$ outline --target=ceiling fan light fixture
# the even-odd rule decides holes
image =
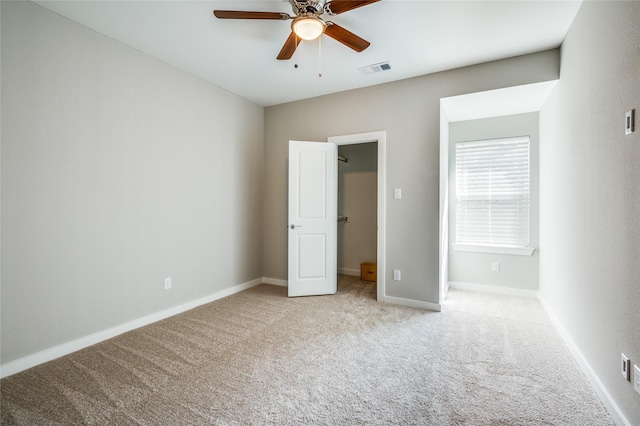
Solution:
[[[324,22],[318,18],[313,16],[302,17],[296,18],[292,24],[292,29],[295,34],[299,37],[304,40],[313,40],[317,38],[324,32],[325,26]]]

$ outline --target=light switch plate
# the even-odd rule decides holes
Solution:
[[[632,109],[625,114],[625,134],[627,135],[633,133],[635,130],[635,109]]]
[[[630,381],[631,376],[630,375],[630,361],[627,356],[623,353],[621,353],[621,373],[625,380]]]
[[[395,188],[394,191],[394,199],[398,200],[402,198],[402,189],[400,188]]]
[[[634,363],[634,388],[637,393],[640,394],[640,368],[636,365]]]

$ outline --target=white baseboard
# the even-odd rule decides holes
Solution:
[[[339,274],[351,276],[360,276],[361,271],[357,269],[352,269],[340,268],[337,270],[338,274]]]
[[[588,362],[554,313],[549,305],[542,295],[538,295],[538,299],[557,330],[572,354],[581,369],[591,384],[596,393],[615,423],[620,426],[631,426],[631,424],[626,418],[599,378],[593,370]]]
[[[117,336],[124,333],[153,323],[231,295],[255,286],[264,282],[264,278],[258,278],[251,281],[233,286],[202,298],[198,299],[130,321],[120,325],[44,350],[4,364],[0,365],[0,378],[7,377],[33,367],[69,354]]]
[[[442,305],[435,303],[395,297],[385,296],[383,301],[386,303],[403,306],[417,308],[434,311],[440,312],[442,309]]]
[[[443,293],[441,296],[441,298],[440,302],[442,302],[446,300],[448,293],[450,289],[450,283],[447,281],[444,286]]]
[[[538,299],[538,291],[495,286],[451,281],[447,283],[449,288],[494,294],[530,298]]]
[[[272,278],[266,277],[262,277],[263,283],[268,284],[280,286],[288,287],[288,281],[286,280]]]

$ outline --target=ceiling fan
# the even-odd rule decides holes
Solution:
[[[274,12],[263,12],[220,10],[214,10],[214,15],[220,19],[251,19],[274,20],[287,20],[292,19],[292,31],[277,57],[278,60],[289,60],[302,40],[313,40],[320,37],[323,33],[352,49],[358,52],[365,50],[370,44],[369,42],[333,22],[321,19],[321,15],[325,14],[333,16],[364,6],[377,2],[382,0],[287,0],[292,6],[294,17],[286,13]]]

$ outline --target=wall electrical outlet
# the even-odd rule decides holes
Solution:
[[[167,290],[171,289],[172,285],[172,278],[170,277],[166,277],[164,280],[164,289]]]
[[[500,272],[500,263],[498,262],[492,262],[491,267],[492,272]]]
[[[636,365],[634,363],[634,388],[637,393],[640,394],[640,368]]]
[[[401,271],[399,270],[395,270],[394,268],[393,273],[393,277],[394,281],[401,281]]]
[[[627,356],[623,353],[621,353],[621,373],[625,380],[630,381],[630,361]]]

